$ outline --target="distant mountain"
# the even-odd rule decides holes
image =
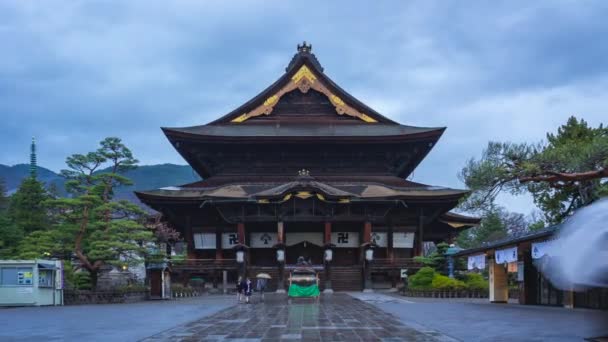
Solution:
[[[11,166],[8,166],[0,164],[0,178],[4,180],[6,184],[7,193],[11,194],[16,191],[23,179],[30,175],[30,168],[29,164],[19,164]],[[37,178],[42,182],[46,184],[47,188],[52,184],[54,184],[63,196],[64,193],[64,179],[52,171],[48,169],[38,166],[37,169]]]
[[[139,202],[133,193],[136,190],[149,190],[163,187],[181,185],[197,181],[201,179],[191,167],[187,165],[163,164],[157,165],[144,165],[137,168],[126,173],[125,176],[132,180],[134,185],[117,189],[116,194],[116,198],[131,200],[135,202]],[[0,178],[4,179],[9,193],[10,194],[17,190],[22,180],[29,176],[29,164],[20,164],[12,166],[8,166],[0,164]],[[65,195],[64,180],[61,176],[48,169],[42,167],[38,167],[37,175],[38,179],[46,184],[48,189],[51,184],[55,184],[61,195]]]

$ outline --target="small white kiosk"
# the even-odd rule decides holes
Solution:
[[[63,266],[61,261],[57,260],[0,260],[0,306],[31,306],[54,305],[63,305]]]

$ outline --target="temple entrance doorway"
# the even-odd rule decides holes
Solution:
[[[297,264],[300,257],[304,259],[307,262],[316,265],[323,265],[323,259],[324,250],[323,245],[323,225],[318,223],[290,223],[285,225],[286,262],[288,264]]]
[[[323,246],[318,246],[309,242],[305,241],[299,243],[292,246],[287,246],[286,256],[287,264],[297,264],[300,257],[305,261],[313,265],[319,265],[323,264]]]

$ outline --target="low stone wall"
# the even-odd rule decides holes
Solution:
[[[404,293],[405,296],[410,297],[419,297],[442,298],[488,298],[488,291],[482,291],[460,290],[406,290]]]
[[[145,291],[132,292],[116,291],[97,291],[75,290],[64,290],[64,305],[71,305],[94,304],[125,303],[131,303],[146,300],[149,294]]]

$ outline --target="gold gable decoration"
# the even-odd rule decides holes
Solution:
[[[283,95],[298,88],[302,93],[307,93],[311,88],[326,95],[336,110],[337,114],[341,115],[345,114],[351,116],[356,117],[367,123],[374,123],[378,121],[365,114],[360,112],[348,105],[339,97],[332,93],[321,83],[310,69],[306,65],[302,65],[298,71],[292,76],[291,81],[272,96],[265,100],[263,104],[257,107],[250,112],[241,115],[230,121],[234,123],[240,123],[245,121],[250,118],[262,115],[270,115],[278,102]]]

